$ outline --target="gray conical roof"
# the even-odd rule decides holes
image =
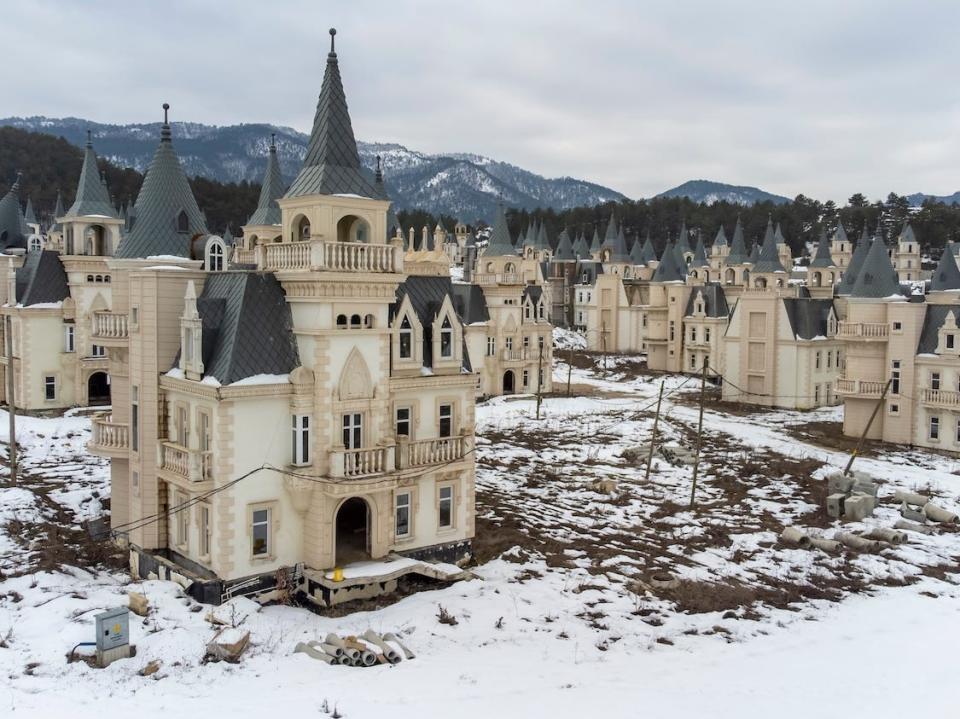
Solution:
[[[551,245],[550,245],[546,230],[545,223],[541,223],[538,229],[535,246],[539,250],[547,250],[551,249]]]
[[[917,242],[915,234],[913,229],[909,222],[906,222],[898,238],[899,242],[904,243],[915,243]]]
[[[679,252],[686,254],[692,252],[689,242],[689,232],[684,220],[681,228],[676,245]]]
[[[229,224],[225,229],[222,238],[225,244],[232,247],[235,243],[235,239],[232,233]]]
[[[957,265],[953,250],[952,243],[947,243],[942,252],[940,260],[937,267],[933,273],[931,280],[930,291],[960,290],[960,269]]]
[[[262,182],[258,205],[248,220],[246,225],[281,225],[281,211],[276,201],[283,197],[285,188],[277,157],[275,141],[271,137],[266,167]]]
[[[759,241],[755,241],[752,246],[747,261],[748,264],[756,265],[760,260],[760,251],[761,245]]]
[[[689,267],[694,268],[709,267],[709,262],[707,258],[704,243],[701,235],[699,235],[697,241],[694,251],[694,255]]]
[[[592,254],[594,252],[599,252],[602,244],[599,234],[595,227],[592,241],[589,248]]]
[[[644,264],[643,255],[643,244],[637,236],[634,241],[630,249],[630,259],[633,265],[637,266]]]
[[[62,224],[58,222],[58,219],[63,216],[65,212],[63,204],[62,197],[60,190],[58,188],[53,220],[54,220],[53,229],[56,231],[62,231]]]
[[[338,61],[333,42],[335,31],[331,29],[331,45],[310,139],[302,168],[285,196],[296,197],[308,195],[354,195],[382,200],[388,199],[382,184],[376,182],[362,171],[339,70]]]
[[[724,228],[722,223],[719,228],[713,244],[714,247],[720,247],[727,246],[727,240]]]
[[[10,248],[24,248],[26,244],[25,239],[29,231],[25,223],[20,206],[19,193],[21,176],[19,172],[14,182],[4,197],[0,201],[0,251]]]
[[[856,282],[857,277],[860,270],[870,249],[869,240],[862,234],[855,247],[848,265],[844,272],[837,289],[837,294],[842,295],[847,295],[851,294]]]
[[[66,217],[94,216],[117,217],[116,211],[112,204],[107,187],[101,179],[97,165],[97,159],[88,132],[88,138],[85,148],[83,163],[74,202],[66,213]]]
[[[590,248],[583,234],[581,233],[574,245],[574,250],[578,259],[589,259],[591,256]]]
[[[730,250],[726,258],[726,263],[728,266],[733,265],[741,265],[746,263],[749,257],[746,248],[741,220],[738,216],[733,235]]]
[[[888,254],[886,246],[882,238],[878,234],[872,242],[858,274],[851,292],[851,297],[879,299],[901,294],[899,279]]]
[[[776,235],[771,220],[769,219],[763,243],[760,249],[758,258],[752,269],[753,274],[759,273],[786,272],[779,258]]]
[[[490,236],[488,244],[484,251],[484,256],[509,256],[516,255],[517,251],[512,241],[504,209],[501,204],[498,208],[496,219]]]
[[[616,242],[618,230],[614,214],[611,214],[609,218],[605,234],[601,248],[613,251]]]
[[[567,230],[563,229],[559,235],[557,247],[553,259],[559,261],[571,261],[577,259],[572,246]]]
[[[37,220],[32,203],[32,199],[28,196],[26,206],[24,212],[24,219],[26,223],[31,224],[37,224]]]
[[[525,233],[521,233],[517,240],[517,244],[524,248],[528,247],[535,248],[538,231],[538,225],[536,220],[534,219],[528,226]]]
[[[640,253],[639,264],[648,264],[657,260],[655,250],[648,231]]]
[[[652,282],[664,282],[683,281],[686,274],[686,269],[684,265],[678,264],[677,259],[677,248],[668,240],[659,263],[651,279]]]
[[[810,267],[823,268],[836,267],[830,252],[830,242],[826,234],[826,230],[822,228],[820,239],[814,259],[810,262]]]
[[[835,242],[844,242],[844,243],[849,241],[842,222],[837,226],[837,227],[833,235],[832,240]]]
[[[625,235],[621,225],[617,231],[613,243],[610,257],[610,261],[615,262],[630,262],[631,258],[627,247]]]
[[[135,220],[128,234],[120,243],[115,256],[122,258],[140,258],[162,255],[190,257],[190,244],[193,237],[209,232],[172,144],[170,126],[167,121],[165,105],[165,116],[159,144],[146,173],[131,215]],[[186,215],[187,231],[179,232],[178,219],[181,213]]]
[[[776,225],[774,236],[775,235],[776,244],[781,245],[786,243],[786,241],[782,231],[779,221]]]

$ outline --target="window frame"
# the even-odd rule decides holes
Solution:
[[[71,322],[69,323],[64,323],[64,353],[75,353],[76,349],[76,324]]]
[[[442,438],[449,438],[454,436],[455,428],[455,408],[453,402],[443,402],[438,405],[437,437]],[[447,422],[446,434],[444,431],[444,422]]]
[[[409,539],[413,537],[413,499],[411,490],[399,491],[394,493],[394,533],[395,539],[400,540]],[[405,523],[406,531],[400,532],[401,522],[401,511],[405,509],[406,517]],[[405,503],[400,500],[405,497]]]
[[[249,506],[248,526],[250,533],[250,557],[254,560],[271,559],[273,554],[274,510],[272,505],[258,504]],[[257,530],[260,526],[265,527],[264,549],[260,552],[256,551],[257,543]],[[260,511],[264,513],[263,519],[258,520],[257,515]]]
[[[53,402],[57,401],[58,395],[58,382],[56,373],[49,375],[44,375],[44,402]]]
[[[291,419],[291,464],[295,466],[310,466],[312,458],[311,445],[312,424],[309,414],[292,414]]]
[[[413,411],[411,405],[400,405],[395,408],[394,415],[394,424],[395,436],[400,437],[402,436],[411,441],[413,437]],[[406,432],[401,432],[400,428],[402,424],[406,424]],[[406,419],[400,417],[401,412],[406,412]]]
[[[451,530],[455,528],[455,488],[453,484],[445,484],[437,486],[437,523],[438,531]],[[448,524],[443,523],[444,504],[448,504]],[[449,496],[444,496],[445,492],[449,492]]]

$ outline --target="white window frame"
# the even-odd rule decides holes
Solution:
[[[438,530],[452,529],[455,525],[454,516],[454,503],[455,495],[453,485],[445,485],[438,488],[437,501],[437,516]],[[448,515],[449,523],[443,524],[444,505],[448,506]]]
[[[929,418],[928,429],[928,438],[932,441],[939,441],[940,435],[940,417],[935,415]]]
[[[212,532],[211,531],[211,506],[205,503],[201,503],[198,508],[198,534],[199,544],[198,551],[200,556],[209,557],[210,553]]]
[[[272,531],[273,509],[270,507],[252,507],[250,513],[251,544],[250,545],[251,557],[256,558],[267,558],[271,556],[273,542]],[[260,552],[256,551],[257,531],[257,527],[264,527],[266,536],[265,541],[264,550]],[[258,518],[260,513],[263,513],[262,517]]]
[[[44,400],[48,402],[56,401],[58,394],[57,379],[56,375],[44,375]]]
[[[69,353],[74,353],[76,349],[76,325],[73,323],[64,323],[64,352]]]
[[[364,445],[363,428],[363,414],[359,412],[349,412],[342,414],[341,424],[342,430],[341,438],[346,449],[355,450],[362,449]]]
[[[454,422],[454,407],[453,403],[441,403],[438,408],[437,437],[444,438],[453,437],[455,429]],[[448,421],[448,433],[444,434],[442,430],[444,420]]]
[[[394,505],[395,535],[396,539],[404,539],[412,536],[412,494],[408,491],[396,493]],[[406,516],[405,519],[406,531],[401,531],[401,525],[404,523],[401,518],[404,512]]]
[[[413,414],[411,406],[398,406],[395,410],[395,433],[397,437],[404,436],[412,440],[413,420]],[[401,424],[406,424],[406,433],[399,432]],[[401,418],[401,412],[406,412],[406,419]]]
[[[402,360],[412,360],[414,357],[414,336],[413,323],[406,313],[401,320],[399,325],[398,338],[398,357]],[[405,338],[407,341],[406,354],[404,351],[404,344]],[[406,322],[406,327],[403,326]]]
[[[182,506],[190,500],[184,493],[176,493],[176,536],[175,540],[178,547],[185,549],[189,547],[189,530],[190,508]]]
[[[311,453],[310,449],[311,439],[311,426],[310,415],[300,415],[294,414],[292,417],[292,451],[291,456],[292,464],[296,466],[305,466],[310,464],[311,460]]]
[[[106,349],[103,345],[91,344],[91,357],[101,358],[106,356]]]
[[[455,355],[455,334],[453,324],[450,320],[449,314],[443,318],[440,326],[439,337],[440,357],[443,359],[452,359]]]

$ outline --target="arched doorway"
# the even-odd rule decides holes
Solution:
[[[515,390],[515,378],[513,370],[506,370],[503,376],[503,394],[512,394]]]
[[[342,242],[352,242],[365,243],[370,242],[369,227],[368,223],[364,220],[354,215],[348,215],[341,218],[337,224],[337,241]]]
[[[369,530],[370,514],[367,502],[363,498],[355,497],[343,502],[338,509],[335,525],[335,564],[341,567],[348,564],[370,558],[369,547]]]
[[[111,404],[111,396],[109,380],[108,376],[106,372],[93,372],[88,379],[88,404],[92,406],[107,405]]]

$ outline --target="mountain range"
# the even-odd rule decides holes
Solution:
[[[751,206],[756,203],[770,201],[776,204],[782,204],[792,202],[789,198],[769,193],[755,187],[745,186],[737,186],[706,180],[692,180],[658,194],[657,197],[686,197],[696,202],[711,205],[717,202],[725,201],[730,203]]]
[[[591,206],[626,198],[623,194],[600,185],[568,177],[546,178],[508,163],[475,154],[460,153],[432,155],[408,149],[400,144],[357,142],[361,163],[372,173],[377,155],[381,155],[387,187],[397,209],[423,209],[472,222],[477,219],[493,220],[499,197],[509,207],[529,209],[548,206],[558,210],[581,206]],[[188,122],[172,123],[174,142],[187,174],[228,182],[250,181],[260,183],[271,134],[275,134],[278,158],[284,178],[291,180],[299,171],[309,138],[294,129],[264,124],[245,124],[221,127]],[[160,130],[159,123],[117,125],[98,123],[79,118],[50,118],[37,116],[26,118],[11,117],[0,119],[0,125],[59,136],[81,147],[90,129],[97,153],[114,164],[144,172],[154,154]]]
[[[955,205],[960,204],[960,190],[950,195],[945,195],[941,196],[935,195],[930,195],[922,193],[915,193],[905,196],[912,207],[918,207],[922,206],[923,202],[928,199],[950,205]]]

